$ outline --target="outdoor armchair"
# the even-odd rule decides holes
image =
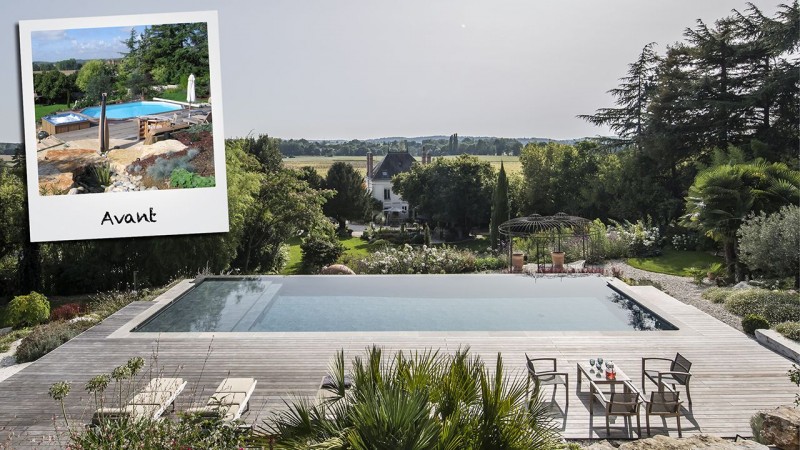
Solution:
[[[687,397],[690,408],[692,404],[689,385],[691,378],[690,368],[693,364],[679,353],[677,353],[674,359],[662,358],[642,358],[642,388],[646,390],[645,379],[648,379],[662,390],[664,386],[671,385],[673,390],[677,391],[677,386],[680,385],[685,387]],[[649,369],[647,365],[649,361],[666,361],[670,362],[669,370]]]
[[[625,418],[624,424],[627,432],[628,421],[631,417],[636,416],[637,422],[637,430],[638,436],[641,436],[640,416],[640,395],[633,385],[628,382],[621,383],[625,388],[623,392],[617,392],[603,393],[594,381],[590,379],[590,400],[589,407],[591,424],[594,410],[594,400],[599,401],[604,408],[606,433],[610,437],[610,427],[609,418],[612,416],[620,416]]]
[[[681,421],[680,422],[682,402],[678,391],[674,391],[667,386],[666,388],[658,391],[651,391],[650,400],[646,402],[645,412],[646,414],[646,424],[648,435],[651,435],[650,422],[650,416],[653,415],[664,417],[676,417],[677,423],[678,436],[682,438]]]
[[[526,353],[525,355],[527,362],[528,377],[526,387],[529,391],[531,379],[534,381],[536,386],[543,386],[550,385],[554,386],[553,396],[558,385],[564,385],[566,403],[565,410],[569,405],[569,374],[565,372],[558,372],[557,365],[557,360],[554,358],[530,358]]]

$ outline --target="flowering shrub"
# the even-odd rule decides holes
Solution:
[[[614,231],[619,239],[627,245],[627,256],[632,257],[640,257],[657,256],[661,254],[661,236],[658,227],[652,225],[650,218],[645,221],[640,219],[635,224],[628,221],[621,223],[614,221],[613,233]]]
[[[400,248],[386,247],[371,254],[364,258],[355,261],[354,269],[357,273],[370,274],[417,274],[440,273],[456,273],[471,272],[476,270],[476,256],[470,252],[446,246],[438,247],[423,246],[416,249],[407,244]]]
[[[689,251],[697,249],[698,241],[697,236],[690,234],[677,234],[672,238],[671,242],[674,249],[682,251]]]

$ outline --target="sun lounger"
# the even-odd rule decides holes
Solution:
[[[257,381],[253,378],[226,378],[220,384],[205,406],[191,408],[186,412],[208,415],[220,414],[225,421],[231,421],[238,420],[245,411],[249,410],[249,400],[254,391]]]
[[[92,421],[95,425],[104,420],[117,420],[125,418],[158,420],[170,405],[174,407],[174,401],[183,390],[187,383],[181,378],[160,377],[151,379],[147,385],[124,406],[120,407],[101,407],[94,414]]]

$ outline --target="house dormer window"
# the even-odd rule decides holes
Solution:
[[[388,176],[388,172],[386,171],[382,171],[382,176]]]

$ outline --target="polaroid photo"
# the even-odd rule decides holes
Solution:
[[[31,242],[222,232],[229,231],[217,12],[213,11],[121,16],[19,21],[19,30]]]

